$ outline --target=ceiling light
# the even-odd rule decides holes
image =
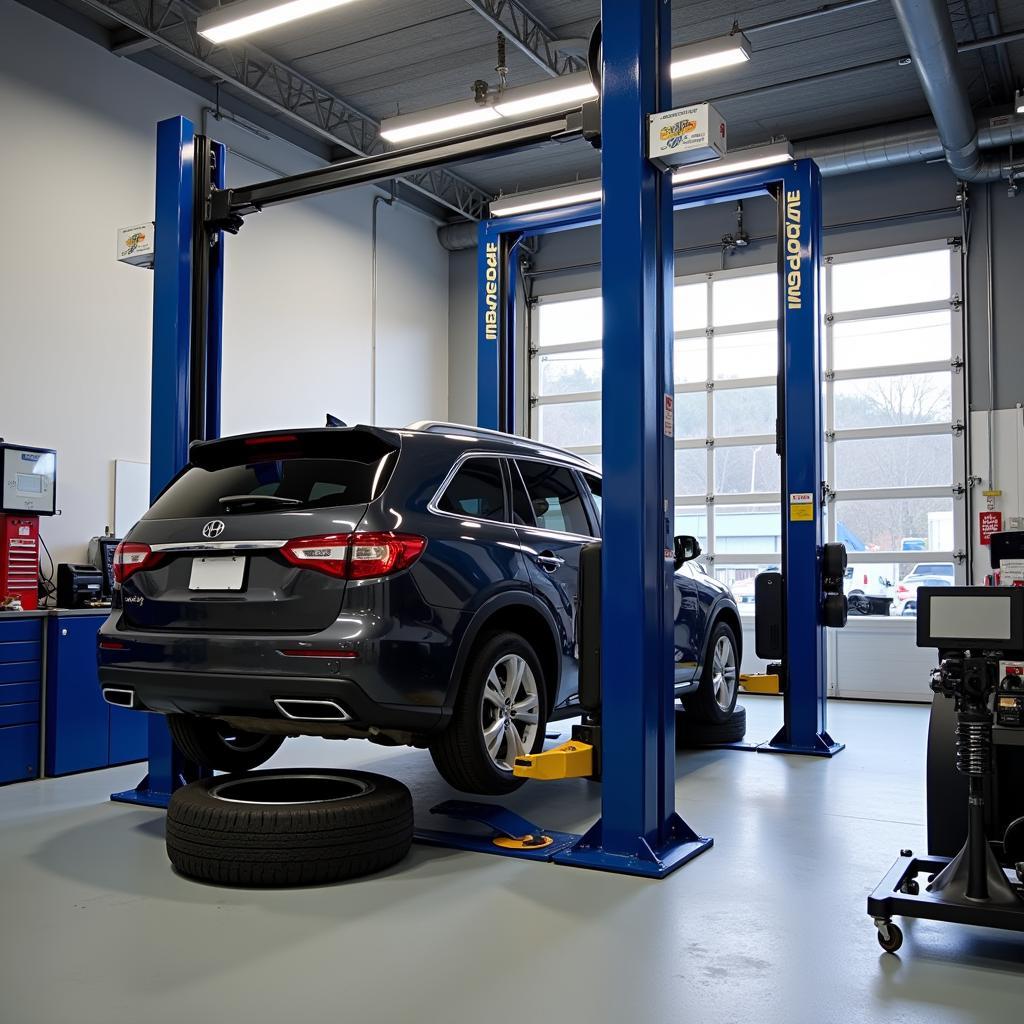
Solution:
[[[746,62],[750,59],[750,45],[744,34],[738,33],[673,48],[671,56],[671,79],[677,79],[697,75],[706,72]]]
[[[545,82],[538,85],[509,90],[495,98],[494,108],[502,117],[513,118],[537,111],[584,102],[596,98],[598,94],[588,72],[581,72],[560,78],[554,89],[551,82]]]
[[[490,216],[495,217],[508,216],[601,200],[602,188],[600,178],[573,183],[569,185],[506,196],[496,200],[490,204]]]
[[[340,6],[354,0],[241,0],[241,2],[231,3],[199,16],[197,23],[197,29],[200,35],[214,43],[221,43]]]
[[[715,178],[761,168],[787,162],[793,158],[792,148],[788,142],[780,142],[734,151],[719,160],[704,163],[677,171],[673,175],[672,180],[676,184]]]
[[[1015,96],[1015,111],[1019,114],[1024,114],[1024,91],[1020,90],[1017,90]]]
[[[401,142],[433,135],[452,132],[501,119],[494,107],[478,104],[472,100],[384,120],[382,124],[380,135],[389,142]]]

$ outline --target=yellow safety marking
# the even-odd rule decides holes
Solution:
[[[519,838],[501,837],[496,838],[491,842],[498,847],[508,849],[538,849],[551,845],[554,841],[551,836],[543,835],[536,836],[528,835]]]
[[[570,740],[548,751],[516,758],[513,767],[513,773],[516,777],[546,780],[587,777],[593,774],[593,746],[589,744]]]
[[[748,692],[774,694],[780,694],[780,680],[778,674],[740,674],[740,686]]]
[[[790,515],[791,521],[813,521],[814,517],[814,503],[795,503],[790,505]]]
[[[1002,496],[1002,491],[998,489],[994,489],[990,490],[983,490],[983,496],[988,497],[998,497]]]

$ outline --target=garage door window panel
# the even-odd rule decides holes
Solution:
[[[966,545],[963,504],[950,496],[964,481],[963,396],[959,253],[944,240],[829,257],[824,267],[823,406],[826,436],[825,477],[831,499],[826,520],[829,539],[846,540],[853,556],[859,550],[884,559],[884,545],[919,545],[925,556],[944,563]],[[779,560],[781,466],[776,450],[778,343],[778,280],[774,267],[715,271],[677,282],[674,293],[675,532],[698,536],[713,572],[750,588],[756,573],[772,567]],[[600,323],[598,298],[587,295],[543,300],[535,334],[533,429],[542,440],[564,445],[601,466],[600,383],[594,387]],[[588,360],[590,371],[566,360],[556,373],[554,363],[541,365],[542,353]],[[758,517],[766,532],[745,534],[739,527],[744,517],[751,525]],[[581,371],[577,392],[566,391],[569,372]],[[549,308],[565,307],[557,317]]]

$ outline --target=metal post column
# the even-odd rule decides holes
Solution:
[[[711,846],[711,840],[699,837],[675,814],[674,692],[672,664],[672,522],[670,506],[673,455],[671,292],[674,270],[671,182],[647,160],[647,118],[653,111],[670,108],[671,7],[665,0],[604,0],[602,7],[604,78],[602,109],[602,280],[604,340],[602,437],[604,489],[602,580],[602,694],[603,774],[601,819],[575,847],[554,857],[560,863],[660,877]]]
[[[211,438],[219,433],[221,342],[223,278],[222,236],[211,247],[202,226],[208,186],[224,187],[225,147],[196,135],[192,122],[180,116],[159,122],[157,132],[157,151],[151,414],[150,493],[153,501],[188,461],[188,444],[198,433]],[[135,789],[113,794],[111,800],[165,807],[174,789],[205,774],[205,769],[184,758],[172,742],[163,715],[152,714],[148,725],[148,773]],[[197,153],[207,166],[196,167]]]
[[[759,750],[831,756],[844,748],[827,733],[827,671],[822,606],[821,554],[823,542],[824,481],[821,334],[820,269],[822,253],[821,175],[816,163],[804,159],[786,166],[779,191],[780,306],[783,331],[779,380],[782,477],[782,567],[786,590],[786,638],[784,727]]]
[[[481,223],[479,232],[478,307],[477,426],[484,428],[516,433],[515,413],[516,345],[516,281],[515,266],[522,234],[500,231],[500,222],[486,221]]]

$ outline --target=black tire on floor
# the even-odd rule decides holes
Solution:
[[[696,691],[681,699],[689,717],[711,724],[729,724],[734,711],[739,690],[740,661],[739,648],[734,629],[726,621],[718,620],[713,626],[708,640],[700,684]],[[720,643],[726,646],[732,663],[731,669],[733,677],[729,697],[724,706],[720,705],[716,693],[715,666],[715,653]]]
[[[526,780],[514,776],[512,771],[500,768],[488,753],[483,732],[484,726],[482,718],[485,686],[489,675],[503,658],[516,655],[526,661],[535,681],[538,692],[538,720],[536,734],[529,753],[542,750],[545,737],[548,710],[546,682],[539,658],[530,643],[516,633],[501,632],[482,637],[468,661],[451,721],[444,731],[430,746],[430,752],[437,770],[451,786],[466,793],[489,795],[507,794],[521,787]]]
[[[413,832],[413,809],[410,791],[397,780],[366,772],[317,768],[302,770],[270,770],[213,777],[190,784],[174,792],[168,808],[166,824],[166,850],[174,869],[183,875],[221,885],[265,888],[324,884],[368,874],[394,865],[409,853]]]
[[[744,738],[747,726],[746,719],[746,711],[743,706],[737,705],[728,721],[719,723],[708,722],[693,718],[688,712],[677,716],[676,722],[677,734],[677,745],[685,747],[694,747],[739,742]]]
[[[284,740],[282,736],[247,732],[237,729],[217,719],[183,714],[168,714],[166,717],[169,731],[175,744],[186,757],[202,766],[218,771],[229,772],[247,771],[262,765],[277,752]]]

